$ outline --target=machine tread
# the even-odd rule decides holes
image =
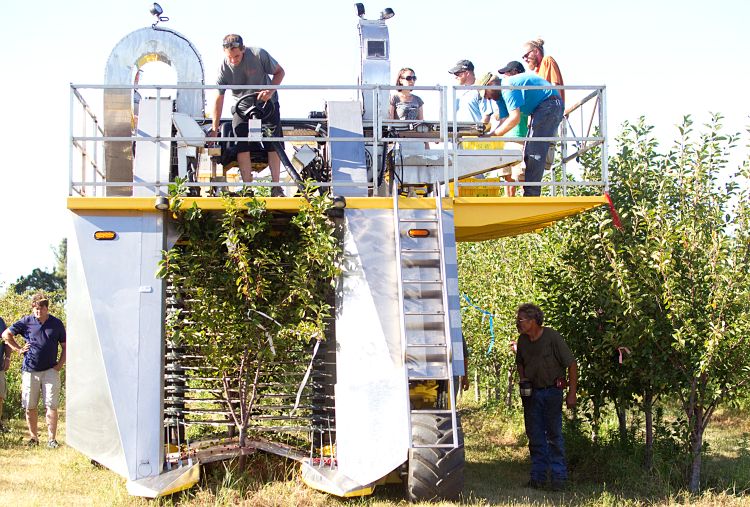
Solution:
[[[409,452],[408,471],[405,484],[407,497],[411,502],[428,501],[436,499],[456,500],[463,491],[465,459],[463,435],[458,414],[456,418],[458,426],[458,447],[430,447],[412,448]],[[432,445],[436,444],[447,445],[452,444],[452,420],[450,414],[441,414],[418,412],[411,414],[412,438],[414,444]]]

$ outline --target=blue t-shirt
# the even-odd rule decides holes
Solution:
[[[66,342],[66,334],[63,322],[50,314],[43,325],[34,315],[28,315],[11,325],[10,330],[13,334],[22,336],[30,346],[29,350],[25,353],[22,366],[22,371],[46,371],[57,364],[58,350],[58,344]]]
[[[482,99],[477,90],[464,90],[463,92],[459,91],[460,95],[457,96],[455,101],[454,108],[456,116],[456,120],[460,122],[471,122],[482,123],[481,102]]]
[[[508,117],[508,112],[504,102],[501,98],[497,100],[484,98],[482,101],[481,106],[483,116],[488,115],[492,116],[497,115],[498,120]],[[522,112],[519,123],[515,127],[505,134],[505,136],[512,137],[526,137],[528,134],[528,115],[523,113]]]
[[[502,95],[501,108],[506,107],[508,112],[519,108],[522,114],[531,115],[540,103],[553,96],[561,97],[557,89],[531,89],[521,90],[515,89],[513,90],[502,90]],[[505,86],[553,86],[549,82],[533,73],[528,72],[504,78],[501,84]]]
[[[0,369],[2,369],[2,365],[5,359],[6,347],[5,343],[0,338]],[[3,319],[1,317],[0,319],[0,335],[7,329],[6,325]]]

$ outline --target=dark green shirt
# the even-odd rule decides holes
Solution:
[[[527,335],[521,335],[518,340],[516,358],[516,364],[523,367],[525,376],[530,380],[535,388],[546,388],[554,385],[557,378],[566,376],[567,368],[575,362],[574,356],[560,334],[551,328],[544,327],[542,334],[537,341],[531,341]]]

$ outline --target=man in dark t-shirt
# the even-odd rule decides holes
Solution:
[[[48,448],[57,448],[56,434],[61,383],[59,374],[66,360],[66,332],[63,324],[60,320],[49,313],[48,300],[44,294],[39,293],[32,296],[32,314],[21,318],[2,333],[3,340],[14,350],[24,355],[22,366],[22,404],[26,413],[26,420],[30,437],[28,444],[34,446],[39,445],[37,424],[38,418],[37,407],[41,393],[46,409],[46,420],[48,428]],[[20,347],[14,337],[23,336],[25,344]],[[62,349],[58,359],[58,348]]]
[[[566,402],[569,409],[576,405],[577,373],[577,365],[574,357],[560,334],[551,328],[543,327],[544,315],[538,306],[526,302],[517,309],[516,326],[520,336],[517,343],[516,362],[521,382],[531,382],[531,395],[523,400],[524,416],[531,460],[530,487],[537,488],[543,487],[547,481],[547,474],[551,473],[552,489],[561,490],[565,488],[568,477],[564,451],[564,442],[562,432],[562,402],[564,385],[568,382],[569,386]],[[566,383],[566,370],[568,379]]]
[[[222,39],[225,57],[219,71],[217,85],[280,85],[286,72],[264,48],[245,47],[242,37],[236,34],[229,34]],[[274,89],[257,90],[231,89],[232,95],[237,98],[257,91],[257,102],[262,103],[270,102],[271,113],[266,121],[274,126],[272,137],[282,137],[279,108],[278,95]],[[252,169],[249,143],[241,140],[238,144],[237,160],[243,181],[248,182],[252,181]],[[214,105],[212,121],[212,136],[219,135],[221,115],[224,103],[225,89],[220,89]],[[268,153],[269,166],[273,182],[279,183],[280,173],[280,157],[271,149]],[[235,111],[232,125],[237,138],[247,138],[249,130],[247,120],[243,120]],[[284,196],[281,187],[272,187],[272,197]]]

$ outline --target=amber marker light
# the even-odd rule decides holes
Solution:
[[[431,232],[427,229],[409,229],[408,233],[409,237],[414,238],[420,238],[429,237]]]
[[[96,231],[94,234],[94,239],[99,240],[112,240],[116,239],[117,235],[116,232],[112,231]]]

